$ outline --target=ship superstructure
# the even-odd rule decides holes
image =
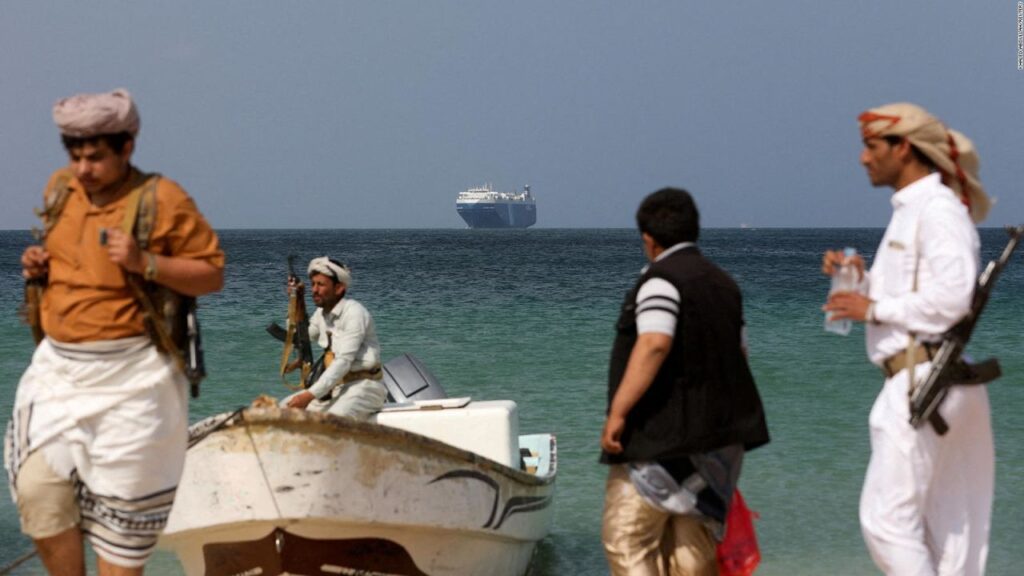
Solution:
[[[456,205],[457,211],[470,228],[526,228],[536,223],[536,203],[528,185],[519,193],[499,192],[494,190],[488,185],[469,189],[459,193]]]

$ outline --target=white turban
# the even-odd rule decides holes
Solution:
[[[137,109],[128,91],[124,89],[117,89],[108,93],[75,95],[58,101],[53,108],[53,118],[63,135],[79,138],[89,138],[100,135],[116,134],[126,132],[135,137],[139,131],[140,121]]]
[[[351,273],[349,267],[338,261],[325,256],[311,260],[308,267],[308,275],[319,274],[327,276],[340,283],[351,286]]]
[[[941,174],[943,182],[957,193],[969,209],[974,222],[980,222],[987,216],[992,204],[981,183],[978,173],[980,161],[972,141],[957,130],[948,129],[936,118],[919,106],[908,103],[895,103],[871,109],[859,116],[863,138],[897,136],[906,139],[933,162]]]

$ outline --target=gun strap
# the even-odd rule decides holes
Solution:
[[[149,244],[149,238],[155,216],[155,203],[156,189],[160,178],[160,174],[140,175],[145,180],[130,191],[121,228],[127,234],[133,235],[140,250],[145,250]],[[145,282],[138,274],[126,273],[126,281],[141,307],[145,323],[151,330],[151,335],[155,343],[159,348],[173,357],[184,372],[185,366],[178,347],[169,331],[162,314],[157,308],[150,293],[145,286]]]
[[[35,214],[42,220],[43,230],[33,229],[33,233],[38,241],[42,242],[51,229],[55,226],[71,194],[70,182],[73,176],[70,170],[63,168],[57,175],[53,185],[44,192],[44,205],[42,209],[36,209]]]
[[[149,246],[150,238],[154,224],[156,213],[156,191],[161,175],[157,173],[139,175],[139,182],[129,193],[121,228],[125,233],[133,235],[140,250],[146,250]]]
[[[72,172],[68,169],[63,169],[58,172],[53,185],[44,191],[43,208],[34,210],[35,215],[41,219],[42,228],[32,227],[32,235],[39,244],[44,244],[46,236],[56,224],[71,194],[70,182],[73,176]],[[37,346],[45,336],[41,323],[41,304],[47,283],[47,276],[26,280],[24,287],[24,301],[19,311],[24,321],[30,328],[34,342]]]
[[[917,353],[917,344],[916,333],[908,330],[908,344],[906,348],[906,355],[905,362],[908,378],[908,399],[912,396],[917,386],[916,379],[916,365],[915,361]],[[915,224],[913,248],[914,246],[914,266],[912,284],[912,293],[918,292],[918,276],[920,261],[919,233],[920,221]]]
[[[917,368],[916,361],[918,345],[915,332],[908,332],[908,344],[906,348],[904,365],[907,372],[908,384],[907,392],[908,394],[908,402],[912,397],[918,385],[916,376]]]

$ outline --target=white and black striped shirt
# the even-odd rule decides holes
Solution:
[[[636,297],[636,321],[638,334],[651,333],[659,333],[674,337],[677,324],[681,298],[677,288],[667,280],[660,278],[650,278],[638,289]],[[684,242],[672,246],[660,254],[654,261],[660,260],[677,251],[689,247],[696,245],[692,242]],[[747,349],[747,334],[745,325],[741,330],[741,345],[745,353]],[[643,268],[641,274],[647,271],[649,265]]]
[[[636,321],[638,334],[651,333],[659,333],[674,336],[679,312],[680,298],[679,292],[673,284],[663,278],[650,278],[638,289],[636,297]],[[654,261],[658,261],[684,248],[695,246],[694,242],[681,242],[670,247],[656,257]],[[644,266],[641,273],[646,272],[648,266]]]

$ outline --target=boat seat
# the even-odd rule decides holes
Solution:
[[[447,398],[448,396],[436,378],[423,364],[419,359],[407,353],[387,361],[383,366],[383,383],[387,389],[388,395],[387,402],[398,403],[416,400],[431,400]]]
[[[518,409],[516,403],[508,400],[464,402],[469,398],[464,398],[452,408],[443,407],[439,404],[460,399],[443,399],[426,401],[422,406],[412,402],[389,408],[387,404],[382,411],[371,416],[371,422],[428,437],[489,459],[509,468],[520,468]]]

